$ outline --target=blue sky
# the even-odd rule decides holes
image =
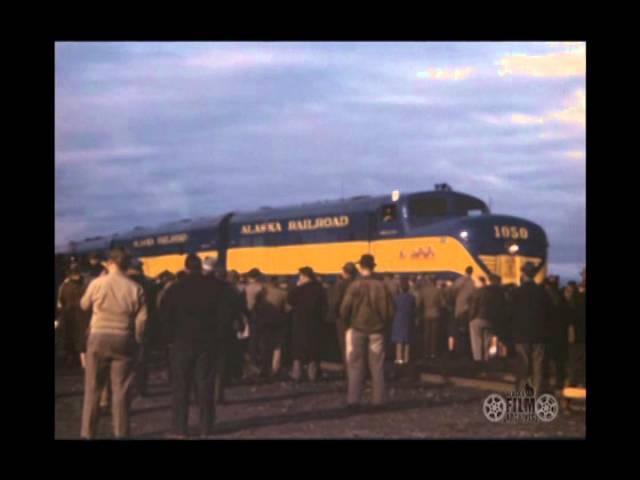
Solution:
[[[585,260],[585,156],[586,60],[584,43],[552,42],[405,43],[245,42],[180,43],[72,43],[62,42],[55,46],[55,243],[112,233],[131,227],[225,212],[356,195],[432,189],[434,183],[447,182],[455,189],[490,201],[494,212],[521,216],[541,224],[549,235],[551,272],[575,279]]]

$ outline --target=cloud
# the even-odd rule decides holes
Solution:
[[[429,68],[426,70],[417,72],[416,76],[419,78],[423,78],[435,80],[448,81],[457,81],[465,79],[471,76],[471,75],[474,70],[472,67],[466,67],[464,68],[447,69],[439,68]]]
[[[512,114],[510,118],[511,123],[519,125],[526,125],[543,124],[545,121],[544,117],[540,116],[521,114]]]
[[[567,158],[569,158],[573,160],[584,160],[585,158],[585,152],[582,150],[570,150],[572,151],[567,151],[565,154]]]
[[[565,99],[563,107],[549,110],[539,115],[534,115],[522,113],[513,113],[506,115],[496,115],[492,114],[479,116],[486,122],[498,125],[510,124],[527,126],[534,125],[541,125],[562,123],[571,126],[575,126],[584,128],[586,124],[586,95],[584,89],[578,89],[569,97]],[[547,138],[559,135],[552,131],[541,134],[541,138]]]
[[[510,75],[507,81],[495,74],[495,63],[515,48],[531,57],[564,52],[575,47],[543,44],[465,43],[260,43],[132,43],[64,45],[56,50],[56,194],[56,241],[99,235],[191,217],[364,194],[379,195],[397,189],[404,193],[431,189],[435,183],[448,182],[456,189],[492,201],[494,211],[529,218],[547,229],[551,241],[550,257],[555,263],[584,261],[585,167],[580,155],[585,149],[585,128],[579,114],[584,111],[585,77]],[[424,69],[431,64],[447,68]]]
[[[509,54],[499,59],[497,63],[499,67],[498,74],[501,76],[508,76],[512,75],[519,76],[546,77],[584,76],[586,73],[586,51],[585,44],[569,44],[572,48],[568,50],[560,52],[555,52],[539,55],[517,54]]]
[[[122,146],[124,147],[106,148],[95,148],[91,149],[56,152],[55,158],[56,164],[60,166],[80,163],[120,159],[120,158],[131,159],[149,156],[157,152],[157,149],[149,146]]]
[[[571,99],[568,100],[565,108],[548,113],[548,118],[559,122],[584,126],[586,125],[586,95],[585,90],[581,89],[574,93]]]
[[[303,52],[289,51],[291,52],[279,52],[273,49],[247,49],[226,51],[218,48],[213,48],[208,51],[196,53],[185,57],[183,61],[185,66],[193,68],[209,70],[219,72],[228,72],[249,69],[261,68],[267,66],[286,66],[306,64],[308,65],[314,61],[313,57],[307,55]]]

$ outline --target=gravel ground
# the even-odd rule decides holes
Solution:
[[[545,438],[585,438],[585,412],[563,411],[551,423],[522,424],[494,424],[485,419],[481,406],[489,392],[461,387],[434,385],[405,380],[388,384],[388,408],[381,412],[370,412],[348,415],[345,410],[345,381],[334,377],[313,384],[305,383],[297,385],[281,381],[231,387],[227,391],[227,403],[217,408],[216,438],[225,439],[374,439],[442,439]],[[135,399],[132,406],[131,431],[133,439],[164,439],[169,432],[170,418],[170,389],[162,371],[152,373],[148,397]],[[67,369],[56,371],[55,398],[55,439],[79,439],[82,398],[82,369]],[[111,438],[111,416],[106,414],[100,419],[99,438]],[[197,408],[191,407],[190,418],[192,434],[197,435]],[[364,399],[366,404],[370,393],[367,388]]]

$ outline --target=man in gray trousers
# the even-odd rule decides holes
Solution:
[[[112,392],[112,413],[114,433],[115,438],[126,438],[129,434],[129,407],[134,378],[138,346],[142,343],[147,316],[147,309],[142,287],[127,277],[124,273],[127,269],[128,257],[122,249],[113,249],[107,264],[108,274],[97,278],[91,282],[81,300],[80,305],[83,310],[92,310],[86,356],[85,389],[81,431],[81,436],[86,439],[94,439],[99,415],[100,395],[110,377]]]
[[[349,412],[356,412],[360,410],[361,395],[365,378],[365,365],[368,365],[372,380],[372,395],[371,406],[375,409],[382,409],[385,399],[384,369],[385,349],[384,351],[385,340],[384,335],[388,325],[392,322],[395,308],[391,294],[383,280],[374,276],[375,260],[371,254],[364,254],[359,262],[361,276],[350,284],[340,307],[340,315],[346,322],[348,328],[345,337],[348,385],[347,408]]]

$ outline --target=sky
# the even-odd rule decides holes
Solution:
[[[586,44],[579,42],[335,42],[58,42],[55,46],[55,244],[198,216],[354,196],[431,190],[437,182],[488,201],[493,212],[523,217],[542,225],[549,238],[549,270],[565,279],[576,278],[585,262],[586,172]]]

